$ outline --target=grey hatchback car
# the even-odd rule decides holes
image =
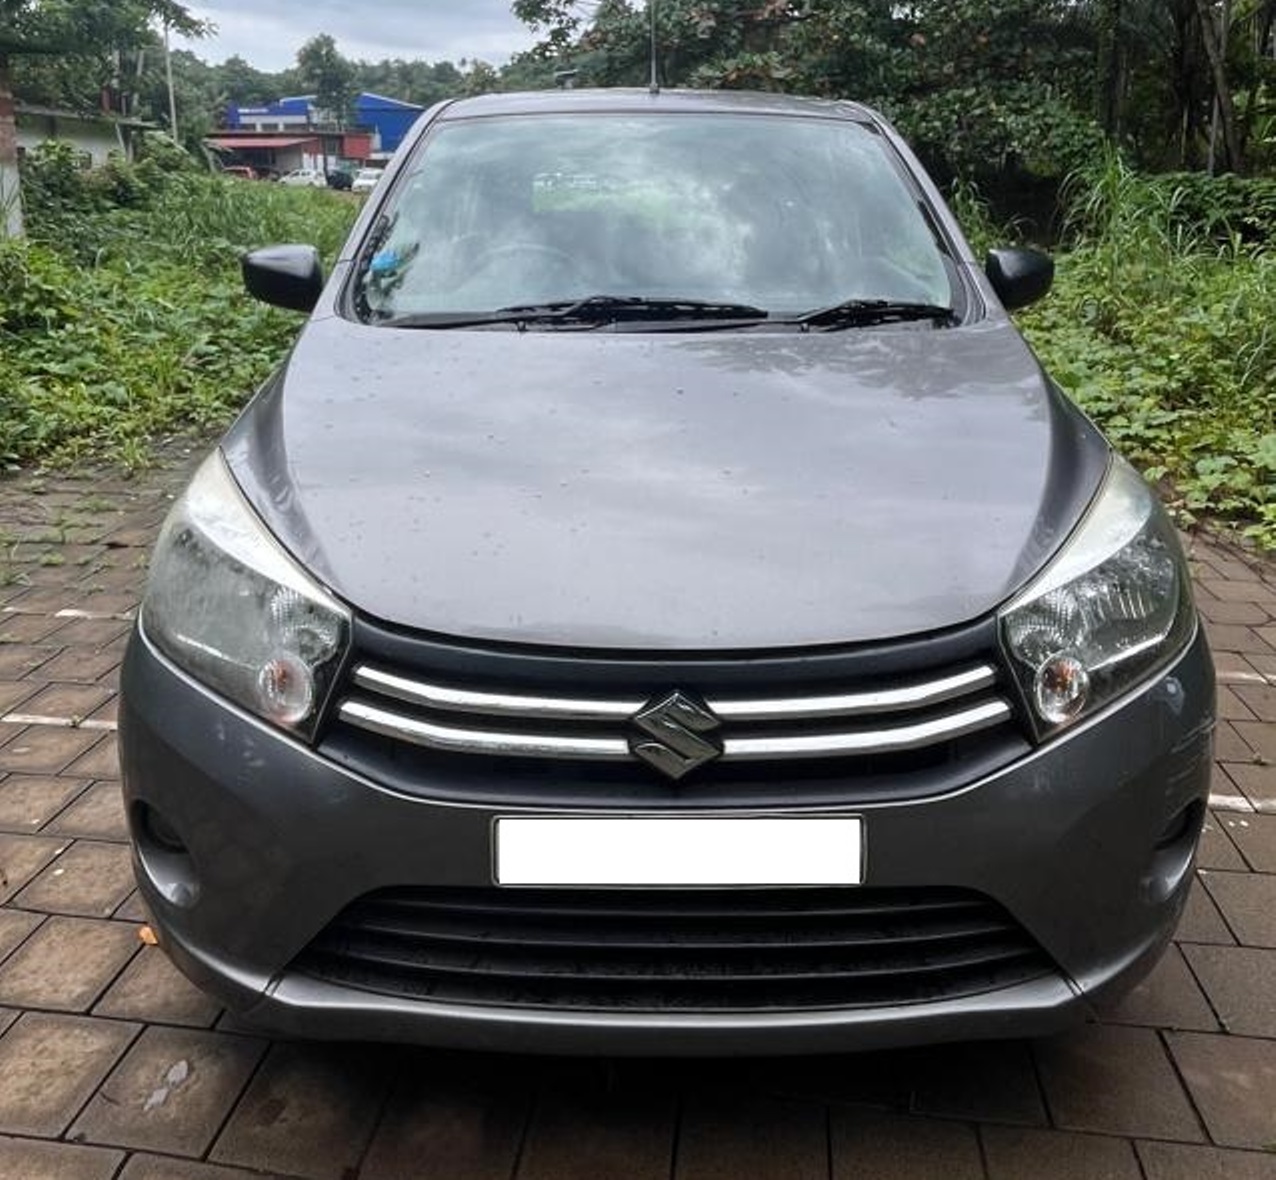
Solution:
[[[137,876],[161,944],[185,973],[254,1024],[292,1034],[532,1051],[655,1054],[799,1053],[1049,1031],[1081,1018],[1150,969],[1183,909],[1207,797],[1214,709],[1212,666],[1177,537],[1152,491],[1045,375],[1005,313],[1046,293],[1050,262],[1026,251],[994,251],[981,265],[913,154],[880,116],[855,104],[758,95],[580,91],[496,96],[442,104],[425,114],[391,165],[326,281],[310,247],[269,247],[244,260],[250,292],[310,314],[293,350],[195,476],[164,525],[124,669],[119,741]]]

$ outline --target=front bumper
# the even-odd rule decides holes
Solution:
[[[1043,1034],[1087,1016],[1095,999],[1128,987],[1157,960],[1181,914],[1208,789],[1214,703],[1212,666],[1202,634],[1154,681],[1045,748],[962,790],[920,801],[873,803],[850,797],[841,811],[864,817],[868,885],[946,886],[978,891],[1005,907],[1058,965],[1058,974],[966,998],[877,1007],[740,1013],[568,1011],[403,1000],[326,983],[286,970],[294,958],[351,901],[377,889],[406,886],[491,886],[491,824],[494,816],[536,811],[404,797],[349,772],[214,697],[170,665],[138,631],[124,666],[120,736],[125,796],[134,837],[138,880],[165,949],[186,974],[251,1022],[279,1032],[336,1039],[385,1039],[498,1050],[666,1055],[829,1052],[942,1040]],[[177,857],[157,845],[143,818],[148,808],[176,832],[189,853]]]

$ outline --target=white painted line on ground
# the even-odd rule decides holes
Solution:
[[[1229,684],[1233,683],[1242,684],[1253,684],[1268,685],[1273,682],[1273,678],[1257,672],[1217,671],[1216,678],[1219,683]]]
[[[44,715],[11,713],[0,717],[0,723],[29,726],[39,726],[63,728],[76,728],[93,731],[115,732],[118,727],[115,721],[99,719],[90,719],[64,718]]]
[[[62,618],[84,620],[133,621],[134,617],[134,612],[117,613],[97,612],[69,608],[57,611],[53,617]]]
[[[1255,810],[1253,805],[1245,796],[1225,794],[1216,794],[1212,793],[1209,797],[1208,803],[1211,808],[1222,811],[1243,812],[1251,813]]]

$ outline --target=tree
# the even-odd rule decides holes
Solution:
[[[45,85],[53,85],[59,99],[69,96],[79,106],[93,106],[92,94],[114,84],[123,88],[120,62],[126,54],[156,42],[150,26],[154,20],[188,36],[201,36],[210,29],[176,0],[0,0],[0,194],[5,214],[0,229],[13,237],[21,233],[21,198],[17,175],[16,133],[13,95],[24,88],[27,72],[37,78],[46,74]],[[29,56],[18,57],[16,69],[4,47],[24,44],[57,48],[59,65],[50,72],[33,63],[41,59]]]
[[[332,37],[327,34],[320,34],[305,43],[297,53],[297,69],[305,85],[314,91],[316,107],[340,128],[344,128],[356,93],[354,64],[340,54]]]

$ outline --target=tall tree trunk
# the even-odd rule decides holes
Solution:
[[[1239,140],[1237,135],[1234,102],[1227,77],[1225,60],[1210,0],[1194,0],[1201,24],[1201,34],[1213,75],[1216,95],[1230,167],[1237,172],[1242,171],[1243,163]]]
[[[1125,86],[1124,71],[1124,39],[1123,34],[1124,0],[1103,0],[1099,44],[1099,123],[1112,140],[1119,139],[1122,130],[1123,100]]]
[[[23,236],[23,223],[17,148],[16,115],[8,56],[0,54],[0,238],[17,238]]]

